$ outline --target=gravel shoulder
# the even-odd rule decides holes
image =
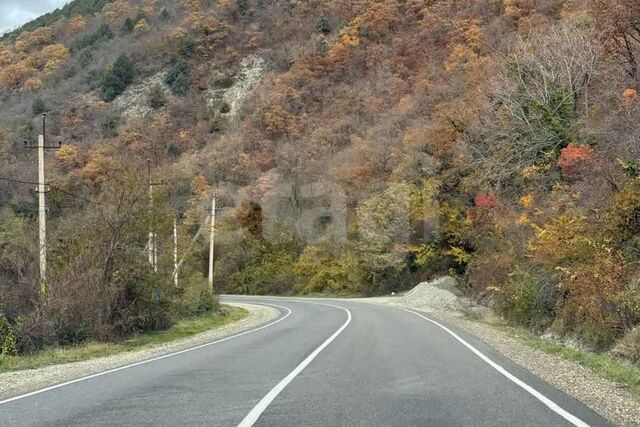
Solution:
[[[70,363],[49,366],[37,369],[11,372],[0,374],[0,400],[6,399],[64,382],[156,357],[183,350],[251,329],[266,323],[278,317],[280,313],[277,309],[268,306],[249,304],[224,302],[226,304],[243,308],[250,313],[241,320],[186,338],[166,343],[141,350],[117,354],[105,357]]]
[[[515,336],[484,323],[466,318],[460,313],[438,310],[428,306],[418,306],[409,303],[402,297],[378,297],[361,300],[370,303],[399,306],[417,309],[426,312],[435,319],[459,328],[477,337],[503,355],[545,381],[580,401],[615,424],[623,426],[640,426],[640,399],[629,391],[618,384],[604,378],[587,368],[559,356],[546,353],[544,351],[532,348]]]

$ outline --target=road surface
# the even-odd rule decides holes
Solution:
[[[225,299],[276,306],[282,315],[269,324],[212,345],[126,368],[0,403],[0,426],[166,425],[251,426],[605,426],[610,424],[579,402],[531,375],[467,334],[434,322],[426,315],[397,308],[344,300],[310,300],[277,298],[227,297]]]

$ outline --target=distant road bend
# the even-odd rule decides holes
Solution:
[[[584,405],[521,369],[475,338],[441,324],[418,312],[345,300],[316,300],[226,296],[224,300],[269,305],[280,309],[281,316],[267,325],[197,348],[85,378],[0,402],[0,426],[164,425],[261,426],[604,426],[611,425]]]

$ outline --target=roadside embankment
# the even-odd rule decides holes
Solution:
[[[245,310],[249,313],[239,320],[184,338],[158,344],[150,344],[139,350],[121,352],[113,355],[75,362],[47,366],[39,368],[8,372],[0,374],[0,400],[9,398],[86,376],[166,355],[210,342],[260,326],[276,318],[280,313],[277,309],[261,305],[234,303],[225,303]]]

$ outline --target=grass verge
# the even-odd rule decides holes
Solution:
[[[556,355],[570,361],[575,362],[589,369],[602,377],[615,382],[628,389],[637,397],[640,397],[640,368],[634,366],[629,363],[606,354],[590,352],[565,346],[560,343],[538,337],[529,331],[523,328],[491,322],[484,322],[491,326],[501,330],[507,333],[511,336],[523,342],[531,348],[537,349],[549,354]]]
[[[184,338],[240,320],[248,315],[247,311],[239,307],[223,306],[221,311],[183,319],[167,330],[150,332],[134,336],[125,341],[113,343],[105,343],[91,342],[77,346],[50,348],[31,355],[17,356],[0,356],[0,373],[21,370],[34,369],[50,365],[81,361],[99,357],[109,356],[114,354],[144,349],[179,339]]]

